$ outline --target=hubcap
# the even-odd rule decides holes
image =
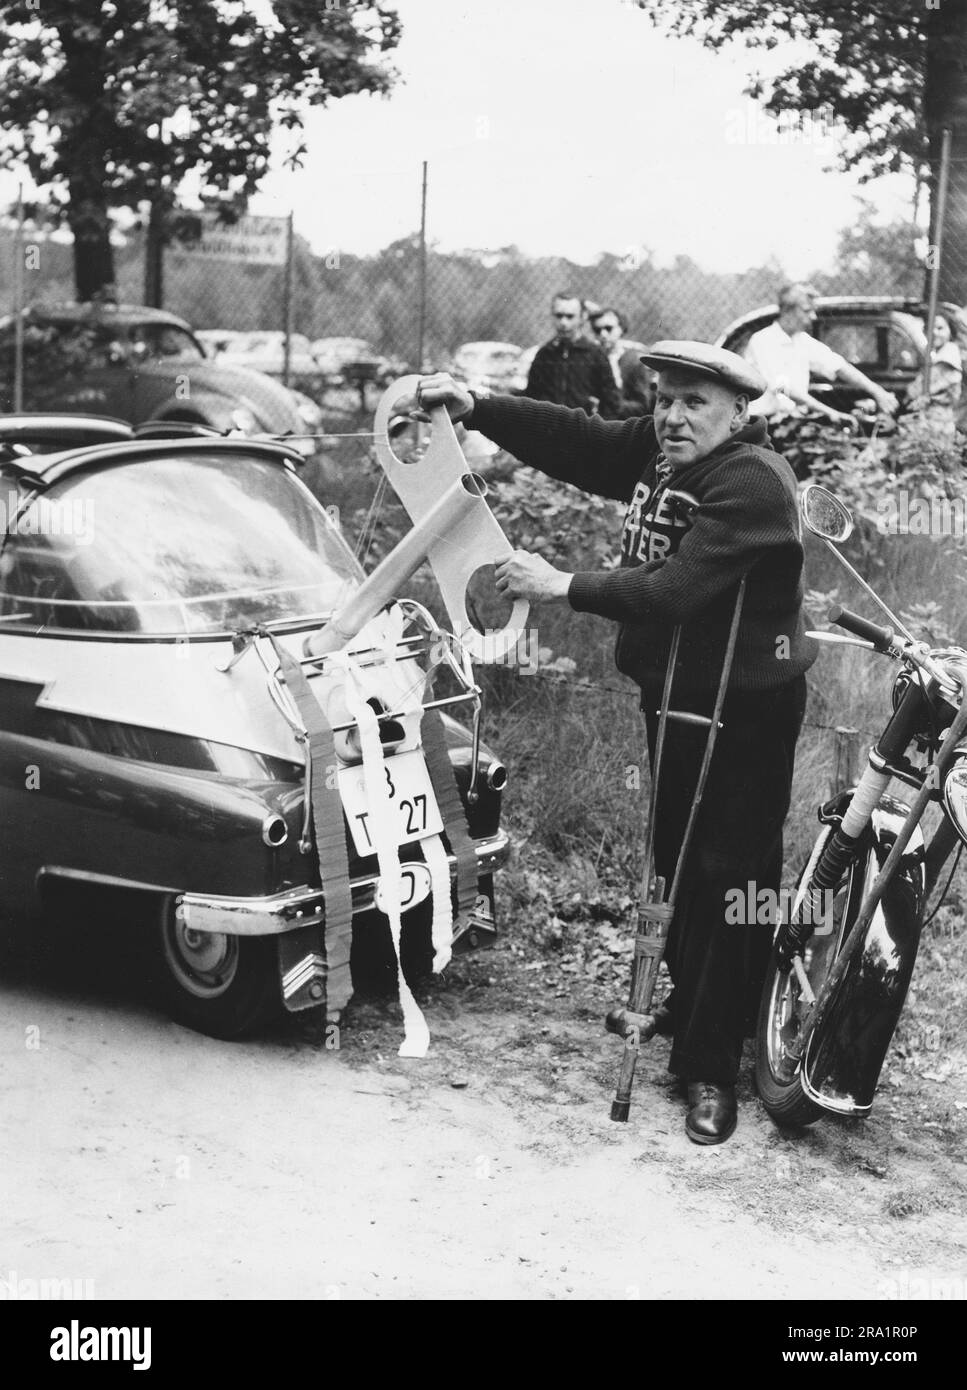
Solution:
[[[225,993],[234,980],[238,968],[239,946],[238,938],[227,934],[202,932],[189,928],[176,920],[167,920],[163,928],[163,942],[165,959],[172,974],[181,987],[196,997],[210,999]]]

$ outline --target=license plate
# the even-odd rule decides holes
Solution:
[[[394,755],[383,763],[383,773],[389,792],[389,813],[392,819],[397,844],[406,844],[443,831],[442,822],[422,753],[413,751]],[[341,796],[356,851],[364,857],[375,853],[372,825],[372,809],[366,788],[363,766],[339,768],[338,774]]]

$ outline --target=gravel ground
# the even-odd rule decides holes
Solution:
[[[143,1000],[128,959],[100,941],[56,949],[23,940],[3,952],[0,1023],[2,1109],[0,1279],[73,1279],[96,1298],[864,1299],[898,1296],[917,1277],[967,1278],[967,1057],[947,1058],[943,1079],[911,1081],[895,1058],[871,1120],[860,1123],[823,1122],[798,1135],[778,1132],[751,1093],[747,1067],[740,1091],[740,1126],[730,1143],[710,1149],[690,1145],[682,1130],[683,1104],[668,1083],[666,1041],[657,1038],[643,1050],[630,1124],[615,1125],[608,1116],[621,1044],[604,1034],[600,1019],[627,983],[623,944],[604,923],[589,952],[535,950],[508,931],[495,951],[461,959],[419,991],[434,1039],[426,1060],[399,1059],[400,1015],[395,1001],[356,996],[337,1035],[309,1042],[288,1025],[250,1042],[216,1042],[171,1024]]]

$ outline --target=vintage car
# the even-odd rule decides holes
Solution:
[[[135,425],[162,419],[205,424],[220,430],[236,429],[248,434],[292,435],[301,452],[312,454],[311,434],[319,430],[321,415],[314,402],[249,366],[212,361],[186,321],[162,310],[135,305],[35,304],[26,308],[22,314],[24,403],[28,409],[87,414],[94,412],[110,414]],[[0,319],[0,407],[13,407],[17,324],[13,314]]]
[[[810,332],[881,386],[895,395],[904,408],[911,384],[923,365],[926,343],[924,327],[928,307],[923,301],[885,296],[828,296],[815,299],[816,318]],[[716,345],[744,355],[753,334],[775,321],[778,315],[778,304],[769,304],[747,313],[730,323],[716,340]],[[815,378],[809,390],[818,399],[834,409],[849,413],[865,398],[863,391],[843,382],[827,382]],[[938,307],[963,339],[967,317],[957,305],[943,301]]]
[[[227,339],[208,339],[205,345],[213,360],[221,367],[240,367],[256,371],[280,382],[284,380],[286,363],[285,348],[285,333],[279,330],[258,330],[250,332],[234,332]],[[291,333],[289,343],[288,380],[285,384],[314,400],[320,399],[325,383],[325,375],[312,354],[310,342],[303,334]]]
[[[240,1037],[283,1009],[339,1012],[332,978],[367,947],[389,948],[387,892],[402,918],[406,970],[426,967],[447,889],[469,909],[455,916],[453,950],[487,944],[494,934],[493,873],[508,857],[508,838],[499,825],[505,769],[479,739],[479,693],[466,666],[450,658],[448,640],[424,608],[403,598],[384,607],[346,648],[324,658],[305,656],[304,644],[362,584],[364,574],[333,520],[298,478],[301,455],[286,445],[187,430],[178,438],[145,438],[0,460],[7,524],[0,548],[0,777],[4,798],[0,880],[7,915],[23,916],[52,903],[83,918],[94,900],[129,913],[166,1006],[175,1019],[217,1037]],[[389,886],[366,794],[373,756],[391,789],[384,807],[396,865]],[[339,695],[350,664],[371,726],[367,751]],[[450,685],[431,685],[425,658],[434,644]],[[341,944],[329,940],[340,900],[344,932]],[[467,714],[469,730],[450,715]]]

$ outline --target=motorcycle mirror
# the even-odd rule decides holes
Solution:
[[[808,484],[801,494],[800,507],[807,528],[813,533],[827,540],[839,542],[845,541],[853,531],[853,518],[848,508],[831,492],[818,484]]]

